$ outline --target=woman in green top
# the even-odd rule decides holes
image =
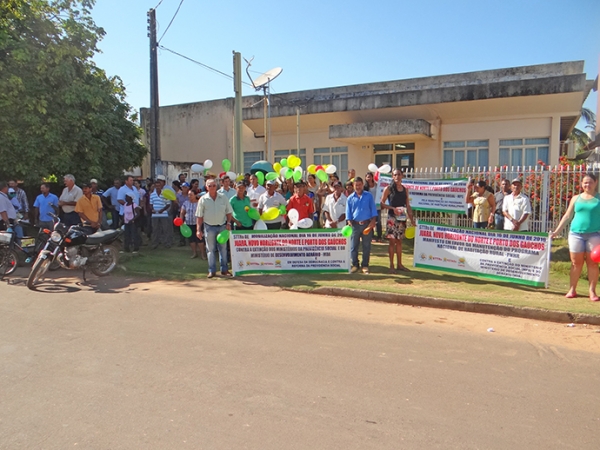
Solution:
[[[596,193],[597,179],[594,174],[586,174],[581,182],[582,193],[573,197],[566,212],[555,231],[551,233],[552,238],[558,237],[566,224],[572,219],[568,239],[571,262],[570,277],[570,288],[565,297],[570,298],[577,298],[576,287],[585,261],[587,265],[589,285],[589,299],[594,302],[600,301],[596,291],[599,273],[598,263],[592,262],[590,254],[594,248],[600,245],[600,195]]]

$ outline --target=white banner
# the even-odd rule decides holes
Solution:
[[[418,221],[414,249],[414,266],[470,275],[499,281],[523,284],[538,287],[548,287],[551,240],[547,234],[526,232],[516,232],[462,228]]]
[[[351,268],[350,259],[350,239],[343,237],[340,230],[314,230],[296,230],[232,231],[230,237],[230,244],[233,274],[237,275],[257,273],[288,273],[292,272],[339,273],[349,273]]]
[[[404,178],[402,184],[408,188],[410,206],[414,210],[465,214],[467,209],[465,201],[465,197],[467,189],[468,178],[451,179],[413,179]],[[377,194],[375,200],[378,207],[385,187],[389,186],[392,181],[391,175],[379,175],[377,190]]]

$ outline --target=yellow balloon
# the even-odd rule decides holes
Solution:
[[[174,201],[176,200],[176,196],[174,192],[168,189],[166,189],[162,191],[162,196],[166,199],[170,201]]]
[[[274,172],[279,173],[281,171],[282,167],[282,165],[278,162],[277,162],[273,164],[273,166]]]
[[[414,226],[412,227],[410,227],[406,228],[404,235],[407,239],[413,239],[415,236],[415,232],[416,230]]]
[[[265,210],[261,216],[261,219],[265,221],[269,221],[274,220],[278,217],[279,217],[280,213],[279,209],[276,207],[272,207]]]
[[[307,171],[311,174],[316,174],[316,165],[314,164],[312,164],[307,167]]]
[[[290,155],[292,156],[288,157],[288,167],[292,169],[300,165],[301,161],[297,156],[294,155]]]

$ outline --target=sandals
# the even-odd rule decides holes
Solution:
[[[406,272],[411,272],[411,270],[402,265],[398,267],[398,270]]]

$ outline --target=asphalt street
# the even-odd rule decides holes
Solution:
[[[503,449],[597,449],[600,424],[600,351],[596,329],[570,329],[558,324],[542,324],[520,320],[286,292],[256,283],[252,277],[240,280],[204,280],[192,283],[148,282],[113,276],[85,284],[76,278],[60,278],[44,284],[37,293],[28,290],[19,276],[0,283],[0,448],[5,449]]]

